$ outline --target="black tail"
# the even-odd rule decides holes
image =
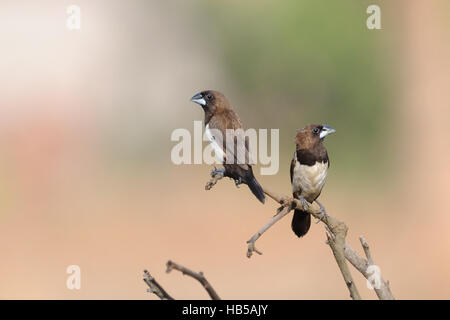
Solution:
[[[291,226],[295,234],[299,237],[301,237],[305,235],[309,230],[311,223],[311,218],[310,214],[304,211],[299,210],[295,210],[294,213]]]
[[[254,195],[258,198],[258,200],[264,204],[265,202],[265,195],[263,190],[261,186],[252,174],[251,175],[248,179],[247,184],[250,189]]]

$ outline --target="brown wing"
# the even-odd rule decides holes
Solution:
[[[290,181],[292,185],[293,182],[293,173],[295,165],[296,160],[295,157],[296,156],[294,152],[294,156],[291,161],[290,168]]]
[[[297,161],[297,152],[294,152],[294,155],[291,161],[290,170],[290,175],[291,185],[293,186],[293,190],[295,189],[294,184],[293,178],[295,165]],[[297,190],[298,191],[294,192],[293,193],[294,198],[298,198],[300,195],[301,191]]]
[[[236,146],[238,145],[238,141],[244,141],[245,149],[245,159],[244,164],[238,164],[238,156],[235,151],[235,150],[227,150],[227,142],[226,129],[243,129],[242,123],[238,115],[232,110],[227,110],[222,113],[213,116],[208,124],[211,129],[217,129],[221,132],[223,139],[223,146],[224,154],[226,155],[228,151],[234,159],[234,164],[236,164],[245,170],[249,170],[249,146],[248,137],[243,137],[243,132],[237,132],[234,137],[234,141],[233,145]]]

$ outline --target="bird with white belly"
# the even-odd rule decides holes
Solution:
[[[304,205],[304,209],[306,209],[307,203],[313,203],[319,196],[325,183],[329,166],[329,160],[327,151],[322,142],[325,137],[336,130],[326,125],[312,124],[298,131],[295,139],[296,145],[296,150],[291,162],[290,173],[292,187],[293,197],[301,201]],[[311,222],[310,214],[306,210],[295,209],[291,226],[293,231],[298,237],[302,237],[308,232]]]

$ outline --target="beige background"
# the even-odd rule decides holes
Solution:
[[[231,181],[223,181],[208,193],[203,189],[211,168],[205,165],[175,166],[170,161],[170,132],[179,127],[192,129],[193,121],[203,119],[202,110],[188,101],[193,94],[205,88],[216,88],[226,93],[247,126],[262,128],[280,127],[283,144],[280,155],[280,173],[275,176],[258,176],[261,183],[285,193],[289,192],[289,165],[295,128],[301,128],[310,120],[294,110],[301,102],[271,96],[271,100],[257,101],[229,74],[219,45],[221,38],[212,34],[200,8],[212,5],[207,1],[171,1],[167,3],[152,1],[80,1],[76,1],[82,11],[82,30],[70,32],[65,26],[67,1],[2,1],[0,8],[0,37],[2,41],[0,74],[0,298],[50,299],[154,299],[141,279],[143,269],[148,269],[175,298],[205,299],[207,295],[198,283],[177,273],[165,274],[165,262],[169,259],[205,273],[221,297],[232,299],[348,299],[348,293],[325,241],[324,227],[314,224],[305,239],[297,239],[290,229],[290,218],[285,219],[259,240],[258,247],[265,254],[246,259],[246,240],[273,215],[276,205],[270,201],[264,206],[257,202],[244,187],[236,189]],[[337,126],[337,133],[326,140],[332,164],[328,181],[321,198],[330,213],[345,221],[350,228],[347,241],[361,252],[357,238],[363,234],[370,243],[374,258],[397,298],[450,299],[450,205],[448,199],[450,184],[449,6],[446,1],[398,1],[394,4],[382,3],[383,31],[365,31],[365,5],[361,6],[361,32],[377,32],[375,48],[385,70],[383,83],[387,84],[385,123],[380,141],[364,141],[373,152],[375,165],[359,163],[359,157],[365,155],[345,139],[345,123]],[[80,265],[82,274],[81,291],[66,289],[66,267],[72,264]],[[360,275],[354,272],[362,298],[376,298]],[[237,11],[239,4],[233,2],[214,5]],[[340,161],[339,152],[352,155],[348,161]],[[333,115],[329,113],[326,123],[335,126]],[[293,125],[282,126],[287,119],[293,119]],[[362,168],[352,174],[353,165]],[[249,108],[261,106],[260,112]]]

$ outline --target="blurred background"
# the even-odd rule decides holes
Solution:
[[[289,169],[295,131],[310,123],[327,123],[338,130],[325,143],[332,162],[327,182],[320,199],[330,213],[349,225],[348,242],[362,254],[358,236],[365,236],[385,279],[389,280],[396,299],[450,299],[450,203],[446,199],[450,190],[450,3],[446,1],[367,1],[319,2],[311,0],[259,1],[94,1],[78,0],[74,1],[2,1],[0,5],[0,37],[2,41],[0,77],[0,299],[155,299],[142,280],[142,271],[147,268],[174,298],[207,299],[207,293],[192,279],[175,272],[165,274],[165,262],[170,259],[198,271],[202,270],[223,299],[349,299],[347,289],[327,244],[323,225],[313,225],[306,238],[298,239],[290,229],[290,217],[283,219],[256,243],[263,255],[246,258],[246,241],[275,214],[276,204],[268,200],[263,207],[244,186],[238,190],[230,180],[223,181],[210,191],[204,191],[211,165],[174,165],[170,160],[172,130],[183,127],[193,132],[193,120],[203,120],[203,110],[188,99],[202,89],[217,89],[226,94],[247,128],[280,128],[280,172],[273,176],[257,176],[260,183],[285,194],[290,194]],[[367,8],[371,3],[381,6],[381,30],[366,29]],[[70,30],[66,27],[67,7],[73,3],[81,8],[81,30]],[[66,268],[73,264],[81,267],[81,290],[68,290]],[[352,270],[362,298],[377,298],[360,274]]]

